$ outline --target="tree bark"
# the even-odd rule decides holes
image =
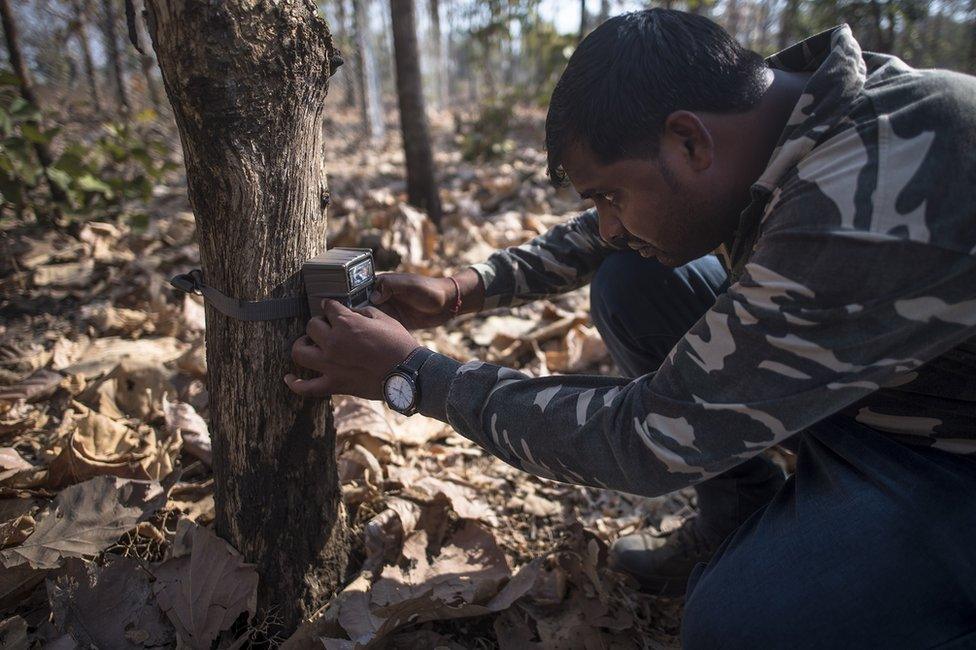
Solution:
[[[385,137],[385,128],[380,91],[381,87],[379,82],[368,18],[368,0],[353,0],[353,15],[357,55],[354,60],[356,74],[361,92],[361,117],[363,130],[368,139],[375,141]]]
[[[183,145],[189,198],[195,214],[205,282],[228,295],[247,300],[302,295],[300,269],[303,261],[325,249],[328,196],[322,150],[324,106],[335,52],[328,27],[311,0],[201,2],[197,0],[147,0],[147,24]],[[206,341],[214,455],[216,531],[259,567],[259,607],[275,610],[290,630],[341,585],[347,560],[346,524],[337,473],[332,409],[329,400],[302,400],[288,391],[281,377],[290,369],[289,344],[304,332],[305,318],[242,323],[206,306]]]
[[[115,0],[103,0],[103,34],[108,58],[115,83],[118,107],[121,113],[127,117],[131,111],[131,106],[128,95],[118,42]]]
[[[0,19],[2,23],[9,61],[18,80],[20,94],[28,102],[43,113],[43,109],[34,88],[32,79],[21,54],[18,28],[8,0],[0,0]],[[53,163],[53,158],[47,144],[35,142],[33,148],[40,164],[44,169],[45,177],[52,197],[56,202],[66,204],[68,200],[65,192],[47,176],[47,170]]]
[[[431,37],[433,41],[432,48],[436,86],[436,95],[438,107],[442,109],[449,105],[447,84],[448,74],[447,68],[448,64],[448,58],[445,41],[442,34],[440,12],[440,0],[428,0],[429,17],[431,22]]]
[[[391,13],[395,55],[396,80],[401,126],[407,173],[408,202],[413,205],[425,209],[432,222],[439,224],[442,211],[435,174],[420,71],[413,0],[391,0]]]
[[[88,39],[87,28],[88,17],[87,6],[83,6],[81,0],[73,0],[72,5],[74,13],[74,33],[78,41],[82,56],[90,96],[94,110],[100,114],[103,110],[102,100],[99,90],[90,44]]]

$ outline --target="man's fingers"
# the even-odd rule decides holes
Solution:
[[[332,327],[322,317],[313,317],[308,322],[306,326],[306,335],[312,339],[318,346],[323,347],[330,334]]]
[[[372,306],[369,306],[355,310],[356,312],[369,318],[373,318],[381,320],[393,320],[382,309]]]
[[[286,385],[295,393],[302,396],[314,396],[319,397],[331,394],[331,385],[328,377],[324,375],[309,379],[305,379],[299,378],[292,374],[287,374],[284,378]]]
[[[390,275],[378,275],[375,280],[373,289],[370,294],[369,299],[371,303],[378,305],[383,304],[393,297],[394,292],[392,284],[389,280]]]
[[[321,304],[324,318],[330,325],[334,325],[337,319],[354,314],[352,310],[337,301],[329,299],[324,299]]]
[[[302,336],[292,344],[291,354],[293,362],[300,366],[311,369],[316,370],[321,368],[326,360],[323,351],[307,336]]]

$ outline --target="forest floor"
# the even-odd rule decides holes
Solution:
[[[214,519],[202,303],[170,289],[167,278],[198,266],[193,220],[180,178],[158,188],[152,201],[128,210],[146,212],[147,220],[95,219],[58,231],[9,222],[0,231],[0,647],[169,647],[179,638],[197,648],[215,640],[219,647],[245,647],[262,639],[275,615],[259,611],[247,626],[241,623],[253,609],[256,574],[210,531]],[[677,646],[681,603],[640,594],[630,580],[606,568],[607,545],[619,536],[646,527],[667,528],[693,510],[691,491],[650,499],[556,483],[526,475],[489,456],[441,423],[418,416],[403,418],[375,402],[335,398],[340,472],[354,549],[346,587],[301,634],[321,638],[326,647],[571,648],[668,648]],[[555,191],[546,180],[541,115],[519,113],[512,140],[492,162],[465,163],[459,153],[464,143],[449,120],[433,121],[446,216],[439,235],[422,213],[404,205],[402,154],[396,141],[365,150],[352,113],[330,117],[327,157],[332,195],[329,244],[375,246],[379,264],[434,276],[480,261],[497,248],[523,242],[586,207],[571,189]],[[423,344],[460,359],[481,358],[533,373],[617,373],[589,319],[586,288],[551,300],[456,319],[443,327],[417,333]]]

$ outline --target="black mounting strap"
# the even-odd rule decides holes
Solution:
[[[255,301],[247,301],[229,297],[204,283],[202,273],[198,268],[187,273],[174,276],[170,281],[171,285],[180,291],[202,295],[209,304],[228,317],[243,321],[264,321],[298,317],[302,315],[304,297],[296,297]]]

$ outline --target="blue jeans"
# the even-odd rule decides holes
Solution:
[[[797,453],[796,471],[766,503],[760,506],[724,541],[708,565],[699,565],[688,583],[681,639],[685,648],[976,648],[976,460],[926,447],[906,445],[843,416],[832,416],[789,440]],[[712,257],[673,270],[628,253],[612,255],[601,267],[593,284],[593,316],[620,368],[635,375],[659,358],[655,351],[668,344],[663,333],[693,325],[692,309],[724,289],[721,269]],[[734,506],[720,497],[743,479],[750,488],[762,477],[760,468],[748,462],[697,487],[700,499],[709,502],[709,484],[718,480],[726,483],[710,500],[723,516],[740,515],[755,503],[754,494]]]

